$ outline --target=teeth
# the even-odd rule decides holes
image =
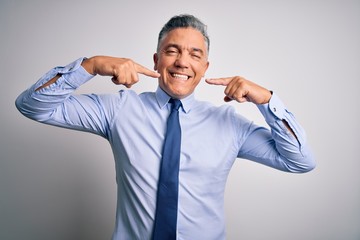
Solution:
[[[187,80],[188,78],[188,76],[179,74],[172,74],[173,77],[183,80]]]

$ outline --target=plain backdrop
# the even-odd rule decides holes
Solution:
[[[16,109],[14,103],[17,96],[53,67],[67,64],[81,56],[106,55],[130,58],[149,68],[153,68],[152,56],[155,51],[158,33],[165,22],[174,15],[184,13],[194,14],[207,24],[211,40],[208,77],[223,77],[241,75],[276,92],[306,130],[308,139],[316,157],[317,168],[310,173],[297,175],[282,172],[248,161],[239,159],[234,166],[228,179],[225,200],[228,239],[257,240],[263,239],[286,240],[360,240],[360,173],[359,140],[360,22],[360,0],[267,0],[207,1],[185,0],[181,1],[79,0],[48,1],[0,0],[0,65],[1,83],[0,106],[1,110],[0,139],[0,239],[5,240],[80,240],[110,239],[114,225],[116,193],[114,163],[110,147],[105,140],[95,135],[48,126],[26,119]],[[203,80],[196,91],[196,98],[223,105],[223,87],[207,85]],[[78,92],[117,92],[123,87],[112,85],[110,78],[97,77],[81,88]],[[242,104],[230,103],[242,114],[259,124],[266,124],[256,107],[249,103]],[[142,76],[140,82],[132,88],[138,92],[155,90],[158,81]]]

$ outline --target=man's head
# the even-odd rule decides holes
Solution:
[[[185,15],[180,15],[172,17],[168,22],[164,25],[159,34],[158,39],[157,51],[159,51],[160,43],[169,32],[177,28],[193,28],[197,30],[203,35],[207,48],[207,53],[209,53],[210,41],[209,37],[207,33],[207,26],[197,18],[191,15],[183,14]]]
[[[158,42],[157,53],[154,54],[154,69],[160,73],[159,83],[160,87],[172,97],[180,99],[190,95],[203,77],[208,67],[209,38],[206,31],[206,26],[199,20],[193,16],[189,15],[180,15],[172,18],[166,23],[160,32]]]

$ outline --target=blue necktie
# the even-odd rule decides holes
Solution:
[[[170,99],[169,103],[172,104],[171,112],[167,121],[167,127],[163,150],[162,160],[161,162],[157,196],[157,200],[153,236],[153,240],[169,240],[176,239],[177,210],[178,208],[178,186],[179,166],[180,154],[181,130],[179,120],[179,109],[181,105],[181,101],[176,99]]]

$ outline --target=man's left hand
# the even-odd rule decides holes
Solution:
[[[220,78],[211,78],[205,80],[208,84],[226,86],[224,91],[225,95],[224,100],[225,102],[229,102],[235,100],[240,103],[247,102],[251,102],[255,104],[263,104],[268,103],[271,97],[271,92],[268,90],[244,78],[239,76],[234,77]]]

